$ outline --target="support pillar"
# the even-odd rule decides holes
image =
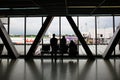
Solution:
[[[17,58],[19,55],[17,51],[14,46],[14,45],[11,40],[9,35],[8,34],[1,21],[0,19],[0,36],[5,46],[8,51],[8,53],[9,57],[13,58]]]
[[[112,53],[114,50],[116,46],[120,40],[120,26],[118,26],[116,30],[113,35],[113,36],[110,41],[103,55],[104,60],[105,59],[109,59],[112,54]]]

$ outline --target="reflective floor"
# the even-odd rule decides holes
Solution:
[[[12,60],[10,59],[1,59],[0,62],[0,80],[120,80],[120,61],[119,59],[113,60],[115,59],[108,60],[98,59],[93,61],[85,59],[79,60],[72,59],[66,60],[66,59],[62,61],[62,60],[53,61],[49,60],[34,59],[32,60],[26,61],[23,59]]]

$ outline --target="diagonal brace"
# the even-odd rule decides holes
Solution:
[[[2,23],[0,19],[0,36],[2,40],[5,45],[5,46],[8,51],[8,53],[9,57],[13,58],[17,58],[19,55],[17,51],[14,46],[14,45],[11,40],[10,37],[7,32]]]
[[[105,59],[109,59],[112,54],[113,50],[114,52],[115,47],[118,43],[120,39],[120,26],[119,26],[113,35],[113,36],[110,41],[105,51],[104,50],[103,58]]]
[[[51,16],[47,16],[47,17],[41,28],[36,37],[34,41],[29,50],[26,58],[28,58],[32,57],[35,52],[37,48],[37,44],[38,45],[40,40],[41,40],[43,35],[44,35],[50,24],[53,19],[53,17]]]
[[[79,30],[78,29],[78,28],[73,20],[71,16],[66,16],[66,17],[70,24],[73,30],[77,36],[83,47],[86,53],[90,59],[94,59],[93,55],[86,43]]]

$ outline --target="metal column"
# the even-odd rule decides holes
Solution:
[[[93,55],[86,43],[79,30],[78,29],[78,28],[73,20],[71,16],[66,16],[66,17],[68,20],[73,30],[77,36],[83,47],[86,53],[90,59],[94,59]]]
[[[47,17],[41,28],[36,37],[33,43],[30,48],[30,50],[29,50],[26,58],[31,58],[35,52],[37,48],[37,46],[42,38],[42,37],[48,28],[50,24],[53,19],[53,17],[51,16],[47,16]]]
[[[118,43],[120,39],[120,26],[118,26],[116,31],[114,32],[113,36],[110,41],[103,55],[104,60],[105,59],[109,59],[112,54],[113,50],[114,52],[115,47]]]
[[[19,55],[17,51],[14,46],[14,45],[11,40],[9,35],[8,34],[1,21],[0,19],[0,36],[5,46],[8,51],[8,53],[9,57],[13,58],[17,58]]]

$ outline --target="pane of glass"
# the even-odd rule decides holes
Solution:
[[[90,49],[95,56],[95,17],[79,17],[79,29],[87,44]],[[86,53],[83,48],[80,42],[80,48],[81,54],[85,54],[86,56]]]
[[[53,20],[49,26],[49,27],[46,32],[43,39],[43,44],[50,44],[50,39],[52,38],[52,34],[56,34],[56,38],[59,39],[59,17],[54,17]]]
[[[53,34],[55,34],[55,38],[57,38],[58,40],[57,44],[59,44],[59,21],[59,17],[54,17],[47,30],[45,33],[45,35],[43,37],[43,45],[48,45],[46,52],[47,50],[48,52],[51,51],[51,47],[49,46],[50,42],[50,40],[53,36]]]
[[[24,18],[22,17],[10,17],[10,37],[15,46],[17,50],[20,55],[24,55]]]
[[[8,18],[0,18],[6,30],[8,31]]]
[[[5,55],[9,54],[8,53],[8,52],[2,40],[0,38],[0,54]]]
[[[69,45],[71,40],[73,40],[77,46],[78,44],[78,39],[76,35],[75,34],[75,33],[72,28],[66,17],[61,17],[61,36],[65,36],[65,39],[66,37],[68,47],[70,48],[70,46]],[[77,17],[72,17],[74,21],[76,24],[77,26]],[[77,48],[78,49],[79,49],[78,45]],[[68,50],[69,52],[69,49]]]
[[[0,49],[0,54],[5,55],[7,55],[7,51],[5,46],[2,40],[1,39],[0,37],[0,46],[1,44]],[[8,33],[8,18],[0,18],[4,26]]]
[[[113,34],[113,17],[111,16],[105,16],[107,17],[103,16],[99,16],[101,17],[97,17],[97,53],[98,55],[102,55],[104,52],[107,46],[108,45],[111,38]]]
[[[26,54],[28,52],[34,40],[40,29],[42,25],[42,17],[27,17],[26,20]],[[40,50],[39,47],[39,45],[36,51],[36,54],[38,54]]]
[[[115,16],[115,31],[118,27],[119,25],[120,27],[120,16]],[[115,49],[115,51],[116,55],[120,54],[120,40]]]

